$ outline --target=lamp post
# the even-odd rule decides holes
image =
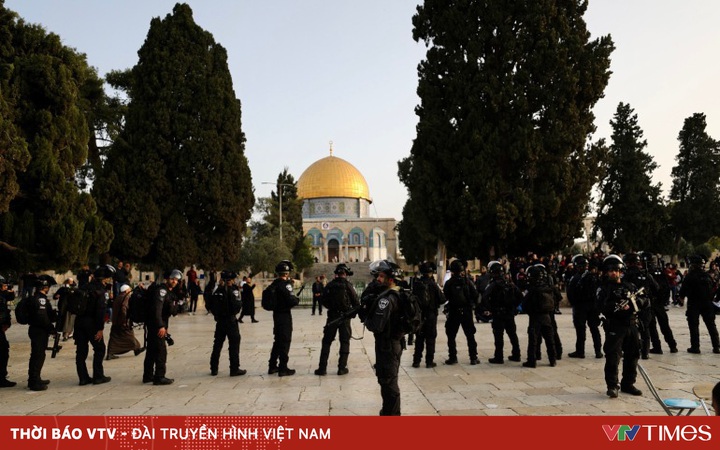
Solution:
[[[264,184],[276,185],[278,189],[279,205],[279,234],[280,242],[283,242],[282,223],[282,186],[293,186],[292,184],[267,182],[261,182]]]

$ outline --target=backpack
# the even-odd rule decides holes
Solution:
[[[277,300],[276,285],[273,283],[264,289],[262,293],[261,305],[264,310],[268,311],[272,311],[276,308],[277,304]]]
[[[18,324],[26,325],[29,324],[30,318],[30,296],[25,296],[16,304],[15,309],[15,314],[16,320]]]
[[[148,315],[149,304],[151,300],[151,295],[154,290],[152,286],[145,288],[138,286],[134,288],[128,301],[128,317],[131,323],[136,324],[141,324],[147,321],[149,314]]]
[[[411,290],[401,289],[400,292],[400,328],[402,332],[406,334],[419,332],[421,330],[423,323],[422,313],[423,309],[420,300]]]
[[[85,289],[73,288],[68,290],[66,297],[66,311],[77,316],[84,316],[88,310],[88,307],[91,301],[89,292]]]
[[[552,288],[548,287],[546,289],[542,289],[538,290],[539,299],[538,304],[538,312],[543,313],[554,313],[555,309],[555,299]]]
[[[323,306],[330,310],[341,312],[348,311],[351,307],[345,283],[341,281],[332,280],[326,287],[321,298],[321,302]]]
[[[411,293],[417,298],[423,317],[427,317],[428,314],[432,308],[429,289],[427,283],[423,281],[419,278],[412,278],[411,281]]]

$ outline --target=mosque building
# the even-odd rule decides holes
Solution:
[[[371,218],[370,213],[370,206],[372,202],[368,185],[363,175],[350,163],[333,155],[333,149],[331,144],[330,155],[319,160],[312,164],[302,173],[297,182],[297,194],[303,201],[302,211],[303,225],[303,233],[310,242],[313,254],[318,263],[349,262],[364,262],[390,258],[397,260],[396,220],[392,218]]]

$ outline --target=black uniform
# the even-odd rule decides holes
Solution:
[[[159,382],[166,377],[167,347],[166,338],[159,338],[158,333],[161,328],[168,329],[169,321],[170,316],[174,314],[175,302],[174,295],[165,283],[151,287],[149,298],[146,326],[147,330],[147,349],[144,361],[143,382]]]
[[[487,286],[482,295],[482,308],[490,312],[492,319],[492,327],[495,348],[494,357],[488,361],[494,363],[504,363],[504,334],[507,334],[511,344],[512,349],[509,359],[513,361],[520,361],[521,355],[515,320],[515,316],[517,312],[517,307],[521,304],[523,297],[519,289],[513,284],[506,281],[504,277],[500,276],[492,280]]]
[[[624,281],[631,283],[638,289],[644,289],[643,296],[650,299],[658,296],[659,290],[658,284],[653,277],[648,274],[643,270],[635,266],[629,266],[624,275]],[[641,337],[641,355],[642,359],[648,359],[650,346],[650,328],[653,318],[653,310],[650,306],[650,300],[638,313],[639,325],[639,329]]]
[[[458,362],[457,357],[456,336],[461,325],[466,337],[471,364],[479,364],[477,346],[474,336],[476,329],[473,318],[473,310],[477,306],[478,294],[474,284],[465,277],[453,272],[451,277],[445,284],[443,288],[443,292],[448,302],[448,312],[445,326],[448,343],[448,351],[449,357],[445,364],[455,364]]]
[[[334,279],[326,286],[322,297],[327,310],[327,320],[323,333],[322,346],[320,355],[319,366],[315,374],[322,375],[326,373],[331,344],[339,333],[339,340],[340,344],[338,364],[338,375],[342,375],[348,373],[347,364],[350,349],[351,325],[351,317],[346,319],[333,325],[328,325],[333,321],[352,308],[359,306],[359,301],[357,293],[350,282],[344,277],[339,276]],[[336,287],[344,290],[344,298],[336,305],[337,301],[331,299]]]
[[[610,279],[602,281],[597,293],[597,300],[605,320],[604,324],[605,338],[604,350],[606,359],[604,370],[608,393],[620,387],[622,391],[633,390],[637,376],[637,365],[640,355],[641,339],[638,327],[639,320],[633,305],[628,309],[619,309],[618,305],[629,298],[630,294],[634,293],[638,290],[633,284],[623,281],[616,282]],[[622,357],[623,363],[622,378],[619,383],[618,377],[619,364]],[[636,301],[639,311],[644,305],[644,298],[638,297]]]
[[[15,297],[14,291],[10,289],[0,290],[0,387],[11,387],[16,384],[7,380],[8,373],[7,369],[9,360],[9,343],[6,336],[6,331],[11,325],[11,317],[8,303],[13,301]]]
[[[541,339],[545,341],[549,362],[551,366],[555,366],[557,357],[557,348],[555,340],[555,331],[553,327],[554,311],[555,307],[554,288],[546,283],[540,283],[536,285],[528,283],[528,290],[522,302],[522,310],[528,314],[529,321],[528,328],[528,340],[527,361],[522,365],[525,367],[536,367],[536,362],[538,357]]]
[[[105,356],[106,348],[104,336],[100,340],[95,339],[96,334],[104,329],[104,317],[109,298],[109,294],[101,282],[93,280],[84,289],[88,294],[87,306],[84,314],[76,316],[73,334],[76,347],[76,368],[81,386],[94,382],[99,382],[105,378],[103,366],[103,360]],[[89,345],[93,346],[93,375],[91,379],[85,362],[89,353]]]
[[[712,280],[709,274],[700,268],[695,268],[691,267],[684,279],[678,295],[681,298],[687,298],[687,307],[686,316],[688,324],[690,336],[690,347],[687,352],[694,353],[700,353],[699,325],[700,316],[708,329],[714,353],[720,353],[720,340],[715,321],[715,312],[713,304],[713,285]]]
[[[213,315],[216,322],[213,347],[210,359],[210,367],[212,375],[217,375],[219,364],[220,354],[226,338],[228,341],[228,349],[230,365],[230,376],[244,375],[246,371],[240,369],[239,354],[241,339],[238,322],[235,316],[242,310],[242,301],[240,297],[240,291],[238,287],[234,285],[225,285],[219,287],[213,294]]]
[[[662,354],[662,347],[657,328],[659,327],[662,334],[672,353],[678,352],[677,344],[669,324],[669,319],[665,307],[671,294],[671,288],[667,277],[661,269],[654,269],[650,273],[658,285],[658,293],[650,298],[651,304],[651,308],[653,312],[651,322],[649,327],[651,346],[649,353]]]
[[[319,281],[315,281],[312,285],[313,300],[312,301],[312,315],[316,314],[315,313],[316,306],[318,307],[319,315],[322,315],[322,311],[323,307],[321,300],[323,294],[324,288],[323,283]]]
[[[426,285],[430,304],[427,309],[423,311],[423,324],[421,329],[417,334],[413,357],[413,367],[418,367],[422,359],[423,351],[426,350],[425,359],[427,369],[437,366],[434,360],[437,331],[438,309],[446,302],[445,297],[442,291],[431,274],[429,274],[415,279],[414,282],[419,283],[423,283]]]
[[[47,383],[41,379],[41,372],[45,359],[50,335],[56,332],[53,322],[56,318],[56,314],[52,308],[46,294],[38,290],[29,300],[29,322],[28,335],[31,341],[31,350],[28,373],[28,387],[33,390],[43,390],[47,388]]]
[[[602,341],[599,328],[600,324],[600,319],[596,304],[596,292],[598,287],[599,281],[597,274],[588,270],[582,273],[576,273],[570,280],[567,286],[567,297],[572,307],[573,317],[573,323],[576,333],[576,342],[575,351],[567,356],[578,358],[585,358],[586,325],[589,328],[592,339],[596,358],[602,358]]]
[[[255,318],[255,304],[254,289],[256,285],[248,281],[242,285],[241,290],[242,311],[240,316],[238,320],[242,323],[242,318],[246,316],[250,316],[253,323],[258,322]]]
[[[269,361],[269,373],[276,373],[280,376],[290,375],[294,374],[294,370],[288,369],[289,351],[292,339],[292,333],[293,329],[291,309],[299,304],[299,298],[293,294],[293,282],[289,279],[285,280],[278,277],[272,283],[274,289],[277,296],[277,304],[273,311],[273,320],[274,324],[273,328],[274,340]]]
[[[401,402],[398,378],[401,357],[404,347],[404,336],[400,324],[399,298],[398,286],[394,288],[387,289],[380,293],[375,302],[370,308],[370,312],[365,325],[373,332],[375,339],[375,355],[376,359],[375,370],[376,376],[381,389],[382,405],[380,416],[401,416]]]

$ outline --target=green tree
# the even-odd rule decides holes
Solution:
[[[213,36],[194,22],[191,8],[185,4],[176,4],[172,14],[152,20],[145,42],[138,52],[139,61],[130,72],[113,73],[116,86],[125,88],[128,99],[123,128],[108,152],[103,169],[97,175],[94,192],[103,211],[112,221],[117,234],[111,249],[114,255],[158,268],[183,266],[193,263],[210,270],[222,269],[238,262],[243,238],[254,201],[251,176],[244,150],[245,138],[241,128],[241,105],[234,92],[225,49],[214,40]]]
[[[679,152],[676,158],[677,164],[671,171],[673,182],[669,198],[673,203],[671,219],[677,234],[677,239],[682,238],[697,245],[705,242],[714,235],[720,234],[720,149],[718,142],[706,133],[706,116],[701,113],[696,113],[684,120],[684,125],[678,136],[680,144]]]
[[[95,71],[88,65],[84,55],[62,45],[60,37],[36,25],[28,25],[0,1],[0,134],[0,187],[0,266],[21,270],[65,269],[87,262],[90,256],[106,251],[113,237],[111,225],[98,214],[95,202],[89,194],[81,191],[77,181],[78,171],[86,161],[90,136],[87,116],[94,107],[89,97],[91,86],[102,85]]]
[[[400,179],[408,187],[409,201],[423,206],[410,208],[403,221],[420,230],[433,230],[429,235],[447,246],[448,253],[463,257],[486,256],[493,247],[497,253],[554,250],[570,244],[581,228],[581,222],[586,213],[591,189],[599,174],[601,147],[585,143],[594,130],[592,108],[602,96],[609,78],[610,54],[614,47],[609,35],[592,41],[583,19],[588,2],[572,0],[541,0],[529,2],[491,2],[476,0],[426,0],[413,18],[414,39],[428,45],[425,61],[420,62],[418,92],[422,102],[416,109],[419,120],[410,156],[399,163]]]
[[[637,115],[628,104],[620,103],[610,123],[613,130],[609,156],[603,161],[604,177],[600,183],[600,196],[597,215],[594,225],[594,231],[600,231],[603,241],[609,243],[613,250],[621,253],[640,250],[659,251],[658,244],[667,221],[666,210],[661,199],[661,184],[651,185],[652,172],[658,167],[651,156],[644,151],[648,143],[643,139],[643,132],[638,123]]]

